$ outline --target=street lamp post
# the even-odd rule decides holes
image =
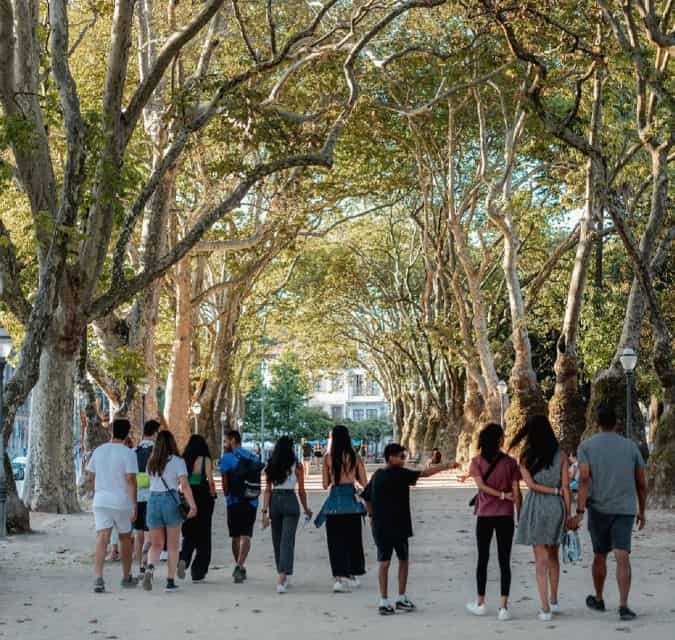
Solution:
[[[626,375],[626,435],[630,440],[632,437],[632,382],[633,376],[637,363],[637,355],[632,348],[625,348],[620,357],[620,361]]]
[[[200,403],[198,402],[194,402],[191,408],[193,414],[195,418],[195,428],[194,433],[197,434],[198,432],[198,418],[201,412],[202,408]]]
[[[504,403],[505,397],[508,391],[508,386],[506,382],[500,379],[497,385],[497,389],[500,395],[500,423],[503,429],[504,425]]]
[[[11,338],[5,328],[0,327],[0,538],[5,538],[7,533],[6,524],[7,484],[7,479],[5,471],[5,459],[4,436],[2,432],[3,416],[3,408],[4,400],[3,396],[4,386],[4,371],[6,363],[6,359],[11,351],[12,345]]]
[[[261,392],[261,396],[260,400],[261,404],[261,420],[260,443],[261,462],[264,460],[264,441],[265,419],[265,394],[270,382],[269,370],[266,362],[264,360],[261,364],[261,375],[262,379]]]

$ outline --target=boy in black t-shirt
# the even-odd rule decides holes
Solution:
[[[391,443],[385,447],[384,455],[387,466],[375,472],[362,494],[371,520],[373,535],[377,548],[377,557],[379,564],[379,579],[380,593],[379,614],[384,615],[394,614],[395,610],[412,611],[416,608],[406,594],[409,563],[408,556],[409,539],[413,534],[410,507],[410,487],[415,485],[419,477],[430,477],[439,472],[451,469],[457,466],[454,462],[430,466],[423,471],[413,470],[404,467],[406,457],[405,448],[397,443]],[[399,561],[398,584],[398,595],[394,608],[388,599],[388,574],[393,552],[395,550]]]

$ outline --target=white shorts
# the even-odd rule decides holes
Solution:
[[[110,529],[116,527],[120,534],[126,534],[130,532],[132,527],[131,520],[131,509],[116,509],[105,507],[94,507],[95,527],[97,532],[103,530]]]

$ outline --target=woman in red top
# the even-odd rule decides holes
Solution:
[[[519,486],[520,475],[517,461],[501,451],[504,441],[504,432],[500,425],[492,423],[485,426],[479,434],[478,449],[481,453],[472,460],[469,473],[474,479],[479,490],[475,510],[477,516],[476,535],[478,550],[478,561],[476,573],[477,585],[477,600],[467,605],[467,610],[474,615],[482,616],[486,614],[485,598],[489,552],[493,533],[496,533],[501,580],[501,596],[498,617],[500,621],[511,620],[511,615],[508,609],[508,601],[511,579],[510,559],[514,532],[514,512],[519,513],[521,501]]]

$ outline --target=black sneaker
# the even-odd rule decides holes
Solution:
[[[235,584],[239,584],[243,583],[245,579],[245,575],[243,569],[238,565],[237,565],[234,570],[233,574],[234,582]]]
[[[166,585],[165,588],[165,592],[170,593],[174,593],[178,591],[179,589],[178,585],[176,585],[174,579],[167,579]]]
[[[139,573],[142,577],[145,574],[146,570],[145,566],[141,565],[139,569]]]
[[[243,581],[247,580],[247,572],[246,568],[242,566],[240,568]]]
[[[121,587],[126,588],[136,588],[139,582],[138,578],[137,578],[130,575],[122,579],[121,583]]]
[[[105,585],[104,581],[102,577],[99,577],[95,579],[94,584],[94,593],[104,593],[105,591]]]
[[[636,613],[626,606],[624,608],[623,606],[619,608],[619,615],[621,621],[633,621],[637,617]]]
[[[586,606],[590,609],[599,612],[605,612],[605,605],[604,600],[595,597],[597,596],[589,595],[586,600]]]
[[[409,612],[416,610],[415,604],[406,597],[402,599],[396,601],[396,610],[404,611]]]
[[[383,605],[379,606],[379,614],[383,616],[395,615],[395,609],[390,605],[392,604],[386,604],[388,605]]]

